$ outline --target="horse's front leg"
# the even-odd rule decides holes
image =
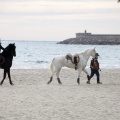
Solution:
[[[80,84],[80,79],[81,71],[83,70],[79,69],[78,72],[78,74],[77,83]]]
[[[13,85],[13,84],[11,80],[10,69],[8,71],[8,76],[10,84]]]
[[[4,68],[4,72],[3,79],[0,84],[1,86],[3,84],[4,80],[6,77],[6,70]]]
[[[89,82],[89,75],[85,68],[82,70],[87,74],[87,78]]]

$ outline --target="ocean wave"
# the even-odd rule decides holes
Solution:
[[[47,61],[37,60],[38,61],[30,60],[26,60],[23,62],[32,63],[49,63]]]
[[[35,62],[40,63],[49,63],[46,61],[40,61],[38,60]]]
[[[39,42],[29,41],[11,41],[16,44],[16,48],[17,55],[14,59],[12,68],[24,68],[31,69],[36,68],[34,69],[45,68],[49,68],[51,62],[54,57],[61,55],[65,55],[68,53],[72,53],[72,54],[80,52],[92,47],[96,47],[93,45],[68,45],[56,44],[56,42],[43,42],[37,41]],[[100,65],[101,68],[120,68],[120,45],[116,45],[111,47],[111,45],[97,45],[96,48],[97,52],[100,54],[100,58],[98,58]],[[7,46],[10,41],[3,41],[3,46]],[[88,69],[90,64],[91,56],[87,64]],[[26,49],[27,47],[27,51]],[[34,48],[34,52],[33,50]]]

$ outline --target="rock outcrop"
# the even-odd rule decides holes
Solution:
[[[81,44],[88,45],[86,44],[95,45],[120,45],[120,35],[110,34],[94,34],[88,33],[84,32],[86,33],[76,33],[76,38],[71,38],[58,42],[58,44]]]

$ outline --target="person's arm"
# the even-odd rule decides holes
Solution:
[[[92,59],[90,64],[90,68],[93,68],[94,60],[95,59]]]
[[[98,64],[98,71],[100,69],[99,66],[99,62],[97,60]]]
[[[5,50],[1,45],[0,43],[0,49]]]
[[[102,71],[101,70],[99,65],[99,61],[98,63],[98,70]]]
[[[100,69],[98,60],[96,61],[97,63],[96,69],[101,71],[101,69]]]

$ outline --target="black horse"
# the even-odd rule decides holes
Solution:
[[[0,84],[1,86],[3,84],[5,77],[6,79],[6,74],[8,74],[9,81],[12,86],[13,84],[11,80],[10,71],[10,69],[12,65],[13,56],[16,56],[16,49],[15,42],[14,44],[10,44],[4,49],[6,50],[2,50],[4,51],[0,54],[3,59],[3,60],[0,65],[0,68],[4,69],[4,72],[3,79]]]

